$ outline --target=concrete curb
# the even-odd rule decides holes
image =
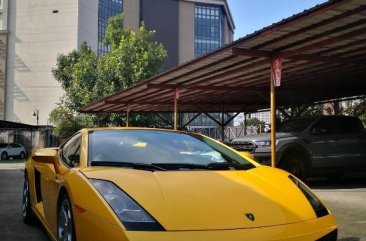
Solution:
[[[20,169],[24,169],[25,165],[25,163],[0,163],[0,170],[9,170]]]

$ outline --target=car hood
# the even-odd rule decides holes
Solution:
[[[299,222],[316,218],[312,208],[304,196],[289,179],[286,172],[268,167],[260,167],[244,171],[158,171],[154,172],[121,168],[88,167],[81,170],[88,178],[103,179],[113,182],[129,195],[154,217],[167,230],[214,230],[227,229],[250,228],[279,225]],[[254,220],[248,218],[252,213]]]
[[[244,137],[232,139],[234,140],[231,142],[251,141],[264,141],[271,140],[271,138],[270,133],[262,133],[264,134],[249,135]],[[276,133],[276,139],[289,138],[294,137],[294,135],[290,133]]]

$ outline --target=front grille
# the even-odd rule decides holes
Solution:
[[[337,239],[338,234],[338,230],[336,229],[333,231],[321,238],[316,240],[317,241],[336,241]]]
[[[235,142],[231,143],[231,145],[235,150],[239,151],[243,151],[251,153],[253,153],[255,149],[255,144],[251,142],[247,142],[247,141],[245,142]]]

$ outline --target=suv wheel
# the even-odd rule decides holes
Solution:
[[[305,165],[303,160],[300,159],[295,157],[291,157],[287,158],[281,162],[280,167],[281,169],[285,170],[298,178],[304,181],[306,180],[307,174]]]

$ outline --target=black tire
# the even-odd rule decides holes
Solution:
[[[72,206],[68,195],[64,194],[61,198],[59,204],[57,219],[57,241],[76,241],[76,237],[75,232],[73,215],[72,210]]]
[[[20,159],[25,159],[26,157],[25,153],[22,151],[19,156]]]
[[[4,153],[1,153],[1,160],[5,160],[8,159],[8,154],[6,152],[2,152]]]
[[[23,222],[26,224],[33,224],[35,221],[35,217],[33,211],[31,207],[30,196],[29,188],[29,184],[27,175],[25,175],[23,189],[23,193],[22,212]]]
[[[308,174],[307,168],[304,161],[301,159],[297,157],[287,157],[289,158],[285,158],[280,164],[280,168],[290,173],[300,179],[304,181],[306,181]]]

